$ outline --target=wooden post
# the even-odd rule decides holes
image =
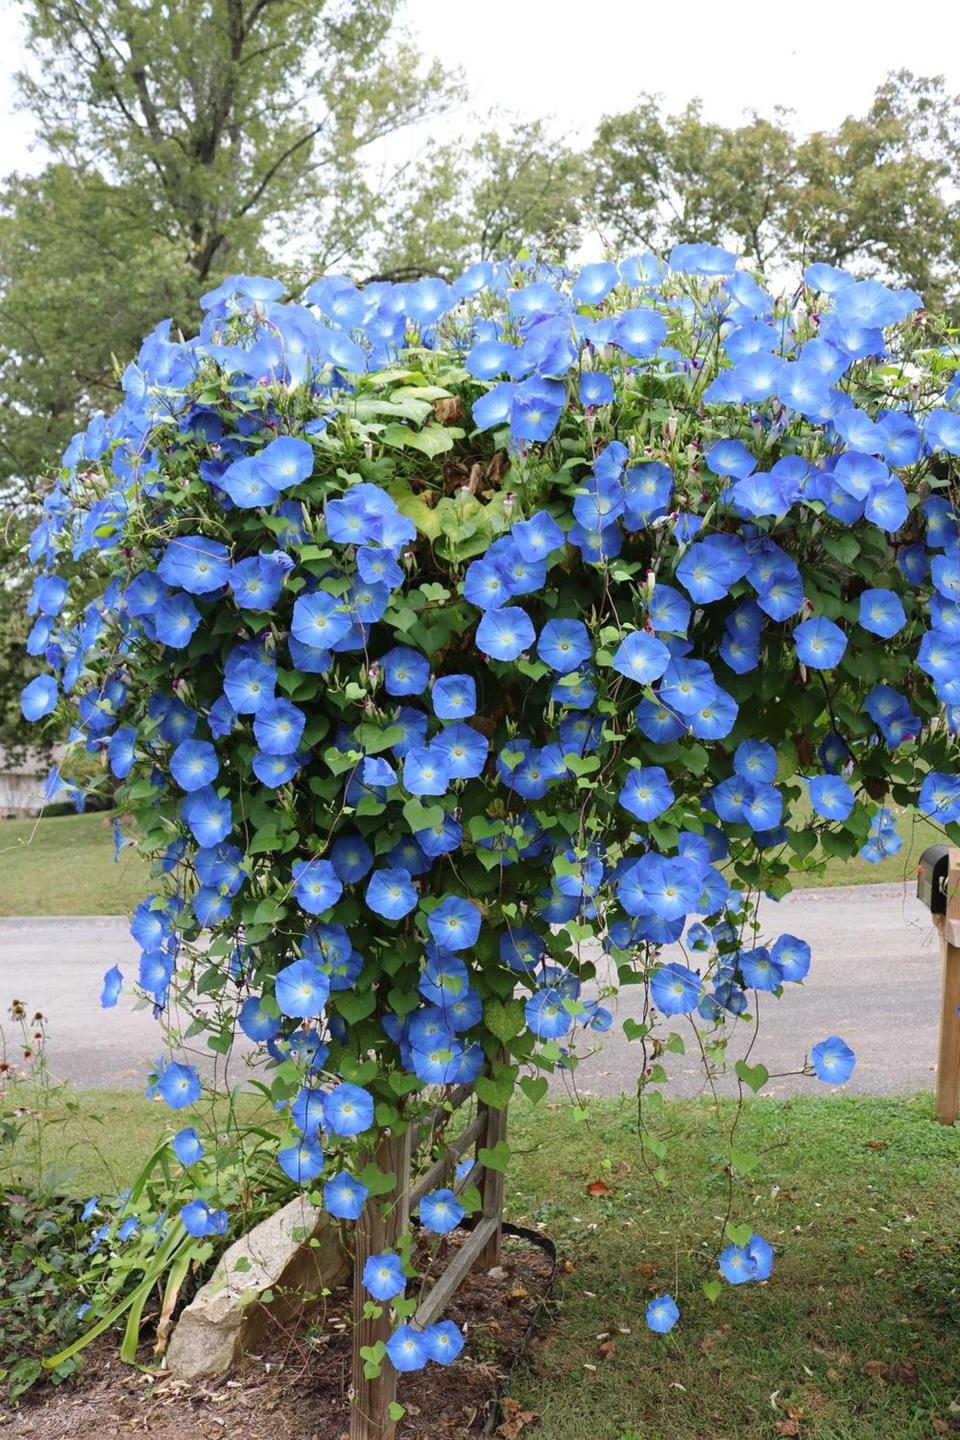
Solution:
[[[500,1264],[501,1250],[504,1179],[502,1171],[484,1167],[481,1190],[482,1200],[482,1217],[484,1221],[494,1221],[488,1238],[479,1253],[473,1268],[477,1271],[486,1271]],[[479,1139],[478,1150],[482,1146],[492,1150],[506,1135],[506,1110],[498,1110],[491,1107],[481,1107],[486,1117],[485,1134]]]
[[[952,1125],[956,1122],[960,1100],[960,993],[960,848],[949,851],[945,915],[937,918],[942,941],[943,961],[943,978],[936,1102],[936,1119],[944,1124]]]
[[[369,1297],[364,1289],[362,1274],[366,1260],[371,1255],[395,1249],[400,1238],[408,1230],[412,1131],[409,1127],[402,1137],[387,1136],[380,1143],[373,1157],[381,1170],[396,1174],[396,1187],[392,1194],[370,1200],[355,1228],[354,1319],[352,1368],[352,1401],[350,1440],[393,1440],[397,1423],[390,1418],[389,1407],[396,1399],[397,1373],[388,1358],[383,1357],[380,1376],[372,1380],[365,1379],[362,1349],[387,1341],[392,1331],[387,1304],[383,1304],[383,1314],[377,1319],[363,1319],[364,1306]]]

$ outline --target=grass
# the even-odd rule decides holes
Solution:
[[[0,820],[0,916],[103,915],[128,914],[150,890],[148,868],[131,845],[124,847],[118,863],[114,863],[110,816],[103,813],[29,820]],[[917,815],[903,814],[899,822],[904,844],[900,853],[875,866],[856,858],[848,860],[831,859],[823,875],[797,875],[797,885],[832,886],[893,881],[913,884],[920,852],[928,845],[942,842],[942,831]]]
[[[25,820],[0,820],[0,916],[21,916],[128,914],[149,891],[148,868],[133,846],[125,846],[115,864],[110,814],[94,814]]]
[[[757,1154],[751,1178],[738,1187],[733,1219],[748,1222],[777,1248],[773,1280],[765,1286],[728,1287],[712,1305],[700,1288],[710,1276],[728,1199],[716,1160],[725,1153],[713,1111],[700,1101],[668,1102],[658,1132],[668,1139],[669,1191],[657,1187],[643,1164],[631,1105],[594,1101],[581,1110],[568,1103],[518,1104],[510,1121],[514,1158],[507,1177],[507,1217],[542,1229],[561,1246],[562,1268],[553,1311],[511,1383],[511,1396],[541,1417],[529,1440],[764,1440],[793,1435],[805,1440],[918,1440],[955,1431],[960,1314],[960,1208],[956,1183],[960,1132],[934,1123],[930,1096],[908,1101],[836,1097],[748,1102],[738,1128],[738,1149]],[[58,1117],[50,1163],[74,1165],[72,1185],[82,1194],[124,1184],[174,1118],[164,1107],[116,1092],[74,1092],[72,1112]],[[683,1314],[671,1336],[653,1336],[644,1325],[645,1306],[654,1294],[670,1290]],[[601,1179],[608,1193],[591,1196],[587,1187]]]

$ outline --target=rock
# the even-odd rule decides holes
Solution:
[[[350,1259],[341,1246],[338,1230],[325,1213],[300,1195],[228,1248],[212,1276],[182,1313],[170,1339],[165,1362],[167,1369],[185,1378],[224,1373],[232,1367],[246,1350],[257,1344],[268,1327],[271,1315],[285,1321],[296,1316],[313,1300],[342,1281],[350,1271]],[[268,1305],[260,1300],[267,1290],[274,1292]]]

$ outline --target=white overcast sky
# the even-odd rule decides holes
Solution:
[[[727,124],[737,121],[746,109],[769,111],[777,102],[794,110],[800,131],[832,127],[846,114],[863,110],[886,71],[903,66],[922,74],[945,74],[953,90],[960,91],[960,20],[955,2],[916,0],[909,6],[887,0],[806,0],[802,5],[779,0],[508,0],[407,0],[406,19],[425,53],[465,71],[476,111],[497,107],[524,116],[550,117],[560,135],[587,139],[601,115],[627,108],[642,91],[661,93],[669,107],[678,108],[699,94],[708,118]],[[42,160],[31,152],[29,122],[13,108],[12,78],[22,55],[14,0],[0,0],[0,124],[4,133],[0,165],[4,170],[37,168]]]

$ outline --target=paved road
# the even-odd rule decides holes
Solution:
[[[760,1038],[750,1058],[763,1061],[771,1072],[798,1069],[811,1045],[831,1034],[840,1034],[858,1053],[858,1065],[848,1088],[853,1092],[878,1095],[916,1092],[934,1087],[939,1010],[939,955],[929,917],[900,884],[796,892],[778,906],[766,902],[761,914],[766,939],[785,931],[807,938],[813,949],[812,972],[803,986],[789,986],[782,1001],[763,996]],[[4,1012],[13,996],[49,1017],[48,1057],[53,1071],[82,1086],[140,1088],[147,1069],[162,1047],[160,1033],[148,1010],[132,1010],[125,996],[112,1012],[99,1010],[101,974],[116,962],[126,973],[135,974],[137,952],[122,917],[57,919],[0,919],[0,1004]],[[577,1071],[577,1088],[584,1093],[614,1095],[633,1091],[639,1050],[622,1036],[621,1020],[638,1012],[638,991],[627,988],[617,1003],[614,1029]],[[670,1055],[671,1093],[696,1093],[703,1079],[693,1056]],[[788,1077],[770,1080],[764,1093],[775,1096],[821,1088],[814,1081]],[[734,1058],[749,1041],[746,1033],[731,1047]],[[231,1061],[232,1079],[242,1076],[242,1060]]]

